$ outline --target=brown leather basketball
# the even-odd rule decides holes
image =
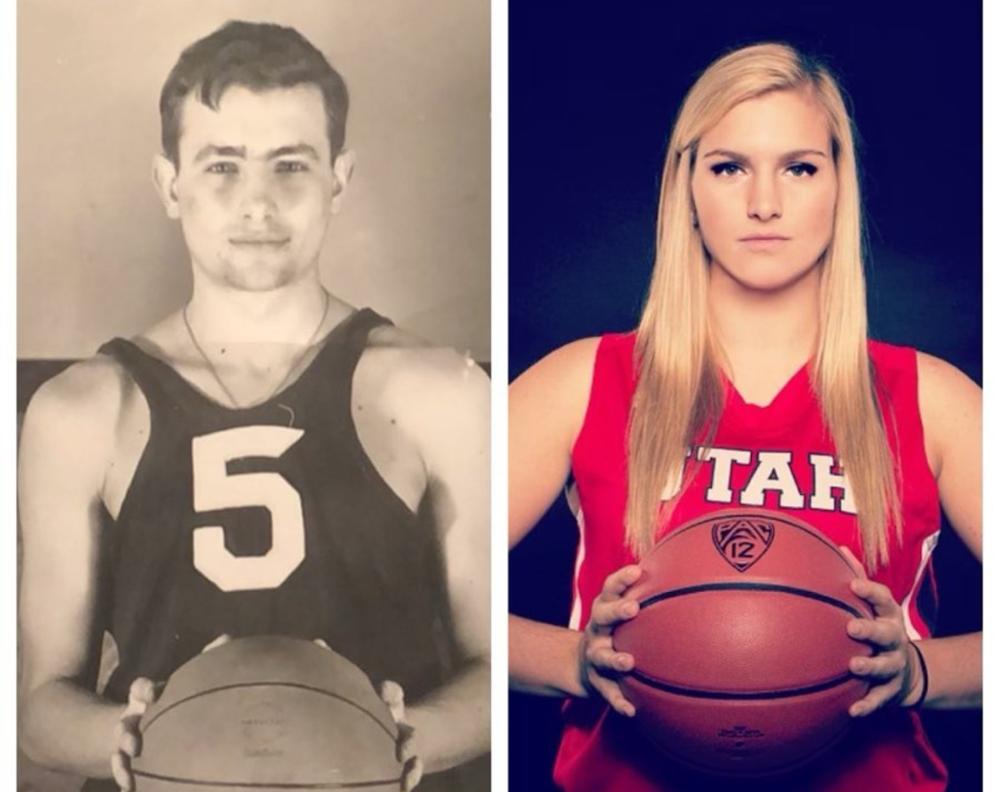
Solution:
[[[132,764],[138,792],[231,792],[235,789],[263,792],[316,789],[358,789],[393,792],[399,789],[402,767],[396,758],[397,726],[364,673],[343,657],[309,641],[266,636],[237,639],[193,658],[173,674],[158,701],[148,709],[141,721],[142,752]]]
[[[706,772],[729,775],[764,775],[793,769],[822,753],[840,739],[850,726],[849,706],[867,693],[867,683],[848,672],[849,658],[872,653],[867,645],[850,639],[845,629],[849,619],[874,616],[869,605],[849,590],[854,571],[834,544],[806,523],[783,514],[759,509],[719,511],[681,526],[662,540],[641,563],[643,574],[631,592],[641,603],[637,617],[620,625],[614,635],[615,648],[635,655],[635,670],[621,680],[625,696],[636,705],[638,726],[659,748],[684,763]]]

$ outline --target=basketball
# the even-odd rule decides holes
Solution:
[[[641,563],[642,575],[631,591],[641,606],[638,615],[617,627],[613,637],[615,648],[635,656],[635,669],[620,680],[624,694],[636,706],[636,724],[654,744],[680,762],[704,772],[734,776],[761,776],[791,770],[815,758],[842,738],[850,726],[849,706],[867,693],[867,683],[849,673],[849,658],[872,653],[869,646],[851,639],[845,629],[850,618],[872,618],[872,608],[848,588],[855,574],[836,546],[811,526],[781,513],[745,509],[720,511],[687,523],[663,538]]]
[[[308,641],[270,636],[235,639],[193,658],[171,676],[160,698],[148,709],[141,720],[142,752],[132,763],[138,792],[223,792],[241,788],[258,792],[316,789],[361,788],[378,792],[398,791],[403,767],[396,759],[397,730],[388,709],[361,670],[337,654]]]

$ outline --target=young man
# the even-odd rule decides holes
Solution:
[[[20,741],[30,758],[61,770],[133,785],[129,760],[140,748],[135,717],[153,698],[153,685],[221,636],[274,634],[321,640],[363,668],[377,685],[390,679],[406,691],[405,789],[425,774],[448,769],[489,750],[488,391],[484,375],[456,353],[422,346],[369,310],[357,310],[329,294],[320,283],[317,264],[326,228],[345,198],[353,155],[343,147],[347,92],[321,53],[291,28],[233,21],[185,50],[161,92],[163,155],[156,156],[155,183],[169,217],[180,220],[193,271],[193,292],[189,304],[129,342],[118,338],[38,390],[23,421],[19,490],[24,544],[20,606],[23,670]],[[94,692],[101,640],[106,629],[116,640],[120,661],[101,696]],[[451,788],[445,775],[429,775],[420,789]],[[114,789],[113,781],[90,781],[87,789]],[[399,695],[384,691],[399,716]]]

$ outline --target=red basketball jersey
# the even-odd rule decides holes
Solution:
[[[861,557],[853,498],[823,420],[806,366],[797,372],[767,406],[749,405],[725,379],[725,404],[712,448],[698,447],[689,454],[703,460],[658,536],[693,518],[718,510],[749,505],[782,511],[808,522]],[[627,421],[636,381],[633,357],[635,333],[603,336],[597,350],[589,404],[571,459],[579,496],[580,539],[574,583],[571,627],[579,629],[588,622],[591,604],[610,573],[636,560],[625,544],[624,521],[627,487]],[[890,446],[900,474],[903,524],[903,544],[890,540],[890,563],[873,577],[888,586],[902,607],[908,633],[913,640],[931,635],[935,600],[930,558],[939,534],[940,510],[935,479],[927,461],[917,397],[916,354],[913,350],[870,341],[869,350]],[[849,792],[860,789],[905,790],[944,790],[947,770],[933,750],[915,712],[888,707],[856,722],[851,734],[837,749],[794,778],[782,779],[783,788]],[[627,721],[594,699],[574,699],[566,705],[564,731],[554,770],[556,782],[570,791],[622,789],[645,792],[706,788],[704,779],[694,779],[650,749]],[[666,486],[664,498],[675,494]],[[741,781],[740,789],[755,788]]]

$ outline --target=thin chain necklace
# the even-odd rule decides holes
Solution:
[[[330,298],[329,293],[325,293],[324,307],[320,320],[303,348],[302,352],[295,358],[278,384],[259,403],[266,402],[276,395],[286,384],[294,371],[298,368],[316,340],[327,318],[330,306]],[[193,330],[188,317],[188,304],[182,310],[182,317],[189,336],[195,348],[208,367],[210,372],[234,408],[241,409],[249,405],[239,403],[200,344]]]

